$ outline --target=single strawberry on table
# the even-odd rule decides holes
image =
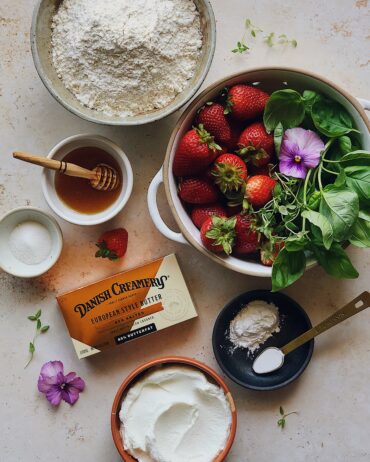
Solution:
[[[246,255],[254,252],[258,250],[260,246],[260,233],[256,229],[256,222],[255,218],[251,215],[243,214],[238,214],[236,217],[235,231],[236,235],[235,244],[233,249],[233,253],[240,255]]]
[[[251,205],[255,208],[261,208],[268,202],[272,199],[273,190],[276,185],[276,180],[266,175],[256,175],[248,178],[246,185],[245,196],[247,203]]]
[[[284,242],[282,240],[278,241],[273,241],[275,242],[269,241],[265,242],[261,247],[260,256],[262,264],[266,266],[272,266],[278,255],[280,251],[284,246]]]
[[[178,192],[179,196],[184,202],[192,204],[209,204],[217,201],[219,197],[219,193],[217,189],[210,179],[203,177],[191,177],[189,178],[183,178],[179,183],[178,188]]]
[[[209,205],[197,206],[192,209],[191,214],[191,218],[196,227],[199,229],[201,228],[205,220],[211,216],[215,215],[221,217],[226,217],[227,215],[226,209],[222,205],[216,204],[211,204]]]
[[[235,242],[235,230],[236,218],[227,218],[215,216],[211,216],[205,220],[201,228],[200,233],[201,241],[206,248],[212,252],[217,253],[222,253],[231,254],[233,246]]]
[[[225,194],[232,191],[238,191],[247,179],[247,168],[245,162],[237,155],[229,153],[226,153],[219,156],[215,161],[212,170],[212,175],[213,175],[215,184],[220,188],[221,192]]]
[[[198,174],[204,171],[213,161],[221,149],[219,145],[215,143],[213,136],[200,124],[198,127],[195,127],[187,132],[185,134],[180,141],[175,154],[173,164],[173,173],[177,176],[190,176]]]
[[[228,91],[228,99],[227,106],[233,118],[240,121],[250,120],[258,117],[262,115],[265,106],[269,98],[268,94],[256,87],[243,84],[238,84],[231,87]]]
[[[127,250],[128,240],[128,232],[123,228],[113,229],[102,234],[98,240],[96,245],[100,249],[96,252],[95,257],[107,258],[110,260],[116,260],[124,256]]]
[[[239,149],[237,153],[254,165],[260,167],[268,164],[272,158],[274,151],[274,141],[273,134],[268,134],[262,122],[255,122],[243,130],[239,138],[238,143]]]

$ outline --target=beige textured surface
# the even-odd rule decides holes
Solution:
[[[43,154],[63,138],[76,133],[91,132],[103,134],[121,145],[131,160],[135,176],[134,193],[127,207],[110,225],[86,229],[61,222],[66,244],[60,262],[45,276],[33,281],[21,281],[0,272],[1,297],[0,320],[1,376],[0,380],[1,414],[0,438],[1,446],[0,460],[5,462],[26,461],[119,461],[111,439],[109,419],[111,405],[116,390],[127,373],[142,362],[159,355],[176,354],[192,356],[218,369],[212,353],[210,338],[214,320],[220,308],[232,297],[248,289],[269,287],[269,281],[238,275],[213,264],[189,247],[176,245],[162,237],[151,224],[146,207],[146,193],[149,181],[160,167],[169,135],[179,114],[149,126],[126,128],[102,127],[82,121],[65,111],[45,90],[34,69],[29,47],[29,28],[34,0],[0,0],[0,128],[1,132],[0,213],[25,203],[46,208],[40,187],[40,170],[10,159],[11,150],[20,149]],[[317,340],[312,362],[300,380],[283,390],[266,394],[249,392],[230,383],[239,414],[239,424],[235,444],[227,462],[284,462],[288,459],[296,461],[345,462],[370,461],[369,423],[370,419],[369,389],[370,373],[370,314],[365,311]],[[312,70],[332,79],[356,96],[370,98],[369,74],[370,16],[367,0],[281,1],[213,0],[218,30],[216,55],[205,85],[231,72],[258,65],[292,65]],[[177,253],[200,313],[199,319],[131,343],[115,351],[81,361],[77,360],[55,301],[55,294],[173,251]],[[345,302],[369,286],[369,252],[351,247],[349,252],[361,275],[356,281],[337,281],[330,278],[320,269],[313,269],[286,292],[306,308],[313,322],[317,322]],[[39,370],[44,361],[62,359],[67,371],[74,370],[87,380],[87,388],[73,409],[63,402],[58,410],[51,409],[35,387]],[[260,43],[253,43],[250,56],[236,56],[229,52],[241,35],[245,16],[266,30],[287,34],[298,40],[298,49],[270,49]],[[119,263],[100,262],[93,259],[94,241],[102,230],[115,225],[125,225],[131,235],[126,259]],[[43,308],[43,320],[51,325],[50,331],[38,339],[35,357],[28,369],[23,369],[27,356],[27,345],[33,334],[33,326],[25,317],[38,309]],[[285,430],[281,432],[276,425],[278,406],[300,413],[290,416]],[[162,208],[170,224],[171,220],[163,198]]]

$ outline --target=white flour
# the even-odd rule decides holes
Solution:
[[[262,300],[254,300],[245,306],[230,323],[229,333],[229,337],[234,346],[248,349],[251,354],[274,333],[280,331],[280,325],[278,309],[273,303],[268,303]]]
[[[124,116],[141,114],[167,106],[185,87],[194,74],[202,45],[199,14],[192,0],[64,0],[53,19],[52,28],[52,61],[59,77],[70,92],[82,103],[88,107],[112,116]]]

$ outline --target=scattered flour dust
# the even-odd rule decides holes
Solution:
[[[104,113],[109,116],[131,116],[148,112],[165,107],[183,90],[194,75],[202,46],[202,37],[199,14],[192,0],[64,0],[53,18],[52,27],[52,61],[59,77],[67,88],[81,103],[90,108]]]
[[[265,343],[268,338],[274,333],[280,331],[280,322],[278,308],[272,303],[268,303],[263,300],[254,300],[241,309],[235,318],[231,321],[229,329],[229,339],[235,348],[246,348],[250,354],[258,349],[261,344]]]

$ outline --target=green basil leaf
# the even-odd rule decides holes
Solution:
[[[359,213],[358,217],[366,221],[370,221],[370,210],[365,209],[367,208],[362,208],[362,206],[359,212]]]
[[[339,278],[347,278],[352,279],[357,278],[359,274],[352,264],[348,256],[341,246],[340,244],[334,243],[330,249],[328,250],[323,247],[316,245],[312,247],[313,252],[320,265],[324,268],[327,273],[334,277]]]
[[[351,166],[349,167],[345,167],[345,172],[347,179],[347,185],[352,189],[356,191],[360,198],[370,199],[370,168],[366,166]]]
[[[341,242],[349,237],[351,228],[354,224],[358,216],[359,208],[359,202],[357,194],[349,189],[342,187],[339,188],[333,185],[328,185],[323,189],[319,210],[321,214],[325,216],[331,225],[333,230],[333,237],[335,241]]]
[[[275,128],[274,131],[274,142],[275,150],[277,157],[279,157],[281,145],[284,133],[283,126],[280,121]]]
[[[306,112],[310,113],[314,102],[319,95],[315,92],[310,90],[305,90],[303,93],[303,99]]]
[[[352,229],[352,234],[349,240],[352,244],[358,247],[366,248],[370,247],[370,222],[360,218],[358,218],[354,225]]]
[[[338,144],[339,150],[342,155],[347,153],[351,152],[352,148],[352,142],[350,137],[345,135],[338,138]]]
[[[285,89],[283,90],[279,90],[272,93],[266,104],[264,111],[263,119],[265,127],[268,132],[272,132],[280,122],[285,129],[296,127],[303,121],[305,113],[305,108],[303,100],[299,93],[290,89]]]
[[[40,318],[42,311],[41,313],[41,309],[39,310],[38,311],[35,315],[35,318],[38,319]]]
[[[288,252],[284,247],[279,253],[273,265],[272,272],[272,291],[274,292],[282,289],[288,286],[300,278],[304,273],[306,265],[306,258],[303,250],[295,252]]]
[[[340,160],[342,162],[347,162],[360,159],[365,159],[370,160],[370,153],[369,151],[361,150],[357,150],[355,151],[349,152],[343,156]]]
[[[319,207],[320,202],[321,198],[321,192],[316,190],[317,191],[314,191],[308,199],[308,203],[307,204],[309,208],[313,210],[317,210]]]
[[[292,236],[294,237],[290,237],[284,241],[285,246],[283,247],[289,252],[295,252],[300,251],[306,248],[308,244],[308,242],[307,238],[303,237],[297,238],[299,237]]]
[[[340,172],[338,176],[336,178],[334,184],[337,187],[341,187],[345,185],[346,183],[346,176],[343,168],[341,167],[340,166],[339,172]]]
[[[352,124],[352,119],[349,113],[344,108],[342,105],[334,101],[322,98],[317,98],[313,103],[311,111],[313,121],[317,130],[326,136],[331,137],[336,137],[341,136],[353,131]]]
[[[305,218],[311,223],[317,227],[321,230],[323,244],[326,249],[329,249],[333,241],[333,229],[330,223],[326,217],[320,213],[312,210],[304,210],[301,215]]]

